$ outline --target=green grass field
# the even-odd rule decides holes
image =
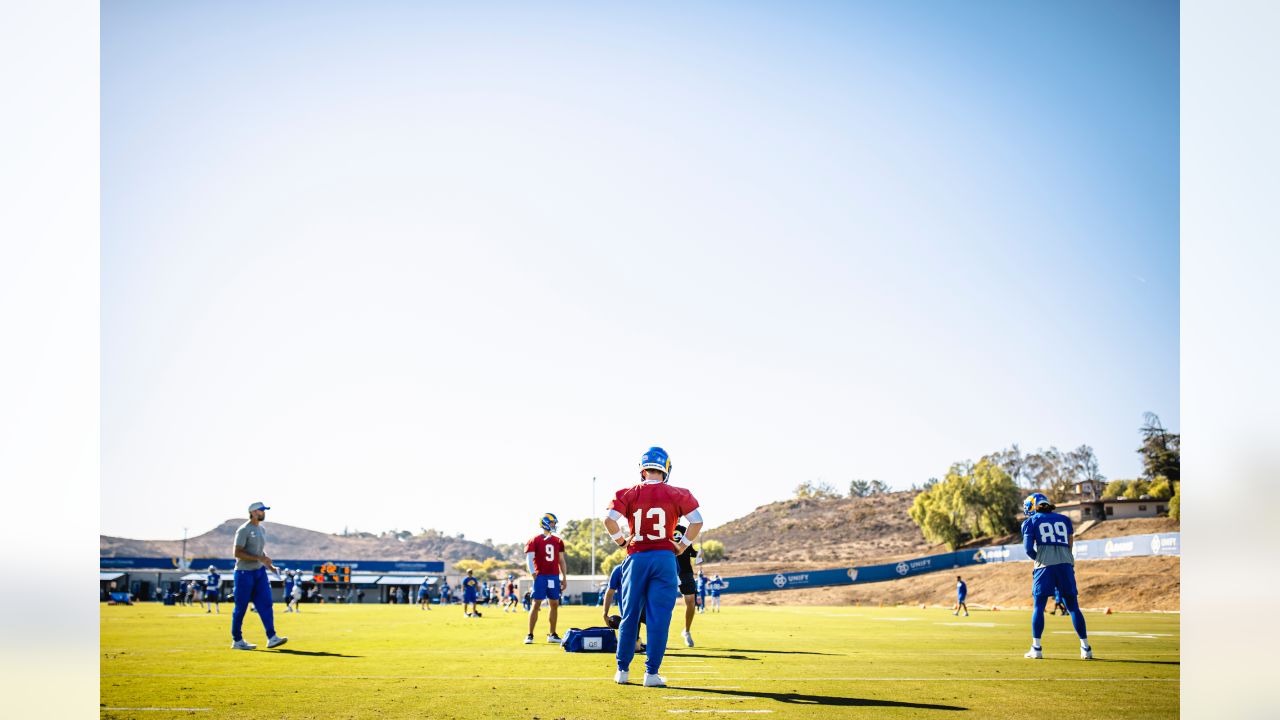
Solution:
[[[229,650],[230,606],[220,615],[205,615],[201,609],[149,605],[101,607],[101,701],[103,718],[192,716],[202,718],[612,718],[699,716],[1017,718],[1052,703],[1054,718],[1167,718],[1179,715],[1179,616],[1143,614],[1087,615],[1096,661],[1081,661],[1068,617],[1047,617],[1044,661],[1023,659],[1029,640],[1029,611],[975,611],[966,619],[939,608],[734,607],[695,618],[696,649],[684,648],[675,622],[663,669],[668,688],[641,688],[642,660],[634,662],[630,687],[613,684],[613,655],[567,653],[545,642],[546,611],[540,619],[536,645],[522,645],[528,616],[491,610],[480,619],[466,619],[457,607],[421,611],[416,605],[307,605],[300,615],[276,613],[279,633],[289,637],[288,645],[268,652],[257,615],[245,618],[245,638],[260,645],[253,653]],[[559,630],[600,624],[596,608],[562,608]]]

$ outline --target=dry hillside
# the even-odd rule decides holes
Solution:
[[[267,521],[264,525],[268,534],[268,554],[280,559],[391,560],[417,561],[440,560],[452,563],[462,559],[483,559],[501,556],[498,550],[484,543],[436,535],[420,535],[402,540],[392,537],[362,537],[334,535]],[[100,535],[100,552],[101,556],[177,557],[181,554],[182,540],[137,540]],[[230,556],[235,531],[245,520],[230,518],[208,532],[187,540],[187,554],[192,557],[213,557]]]
[[[934,550],[907,514],[916,492],[902,491],[864,498],[792,499],[758,507],[750,514],[705,532],[703,537],[724,542],[728,559],[736,563],[748,562],[825,563],[829,566],[875,559],[924,554]]]

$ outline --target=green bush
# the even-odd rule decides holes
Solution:
[[[955,463],[944,480],[917,495],[909,513],[929,541],[947,544],[953,550],[967,539],[1000,535],[1016,531],[1019,526],[1018,520],[1021,492],[1010,476],[999,466],[985,457],[975,465]]]

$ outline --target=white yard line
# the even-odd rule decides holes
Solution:
[[[773,713],[773,710],[761,709],[668,709],[667,713],[741,713],[762,714]]]
[[[203,711],[210,711],[212,708],[182,707],[103,707],[101,711],[165,711],[180,712]]]
[[[208,678],[262,680],[277,680],[292,679],[315,680],[335,679],[344,680],[412,680],[478,681],[488,682],[503,681],[558,681],[613,682],[612,677],[496,676],[392,675],[278,674],[141,673],[103,673],[101,677],[170,678]],[[856,677],[849,676],[829,677],[765,677],[752,676],[748,677],[723,677],[716,680],[735,681],[805,682],[827,682],[834,681],[857,682],[1009,682],[1013,681],[1036,682],[1130,682],[1134,683],[1151,682],[1180,682],[1180,678],[1054,677],[1011,677],[1007,678],[987,677]]]

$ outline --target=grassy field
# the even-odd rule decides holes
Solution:
[[[614,685],[612,655],[566,653],[546,642],[545,609],[534,646],[522,645],[528,616],[491,610],[479,619],[466,619],[457,607],[422,611],[415,605],[306,606],[300,615],[276,613],[278,632],[289,637],[288,645],[268,652],[257,615],[247,615],[245,638],[260,645],[253,653],[229,650],[229,605],[217,616],[198,609],[147,604],[101,608],[101,701],[103,718],[537,718],[611,718],[760,715],[772,717],[1015,718],[1051,706],[1053,718],[1170,718],[1179,715],[1179,616],[1156,614],[1088,615],[1095,661],[1081,661],[1068,617],[1047,617],[1044,661],[1023,659],[1029,640],[1029,612],[976,611],[966,619],[941,608],[777,607],[730,607],[720,614],[698,615],[693,627],[697,648],[684,648],[675,625],[663,669],[668,688],[641,688],[642,661],[632,664],[632,686]],[[563,608],[559,628],[600,624],[596,608]]]

